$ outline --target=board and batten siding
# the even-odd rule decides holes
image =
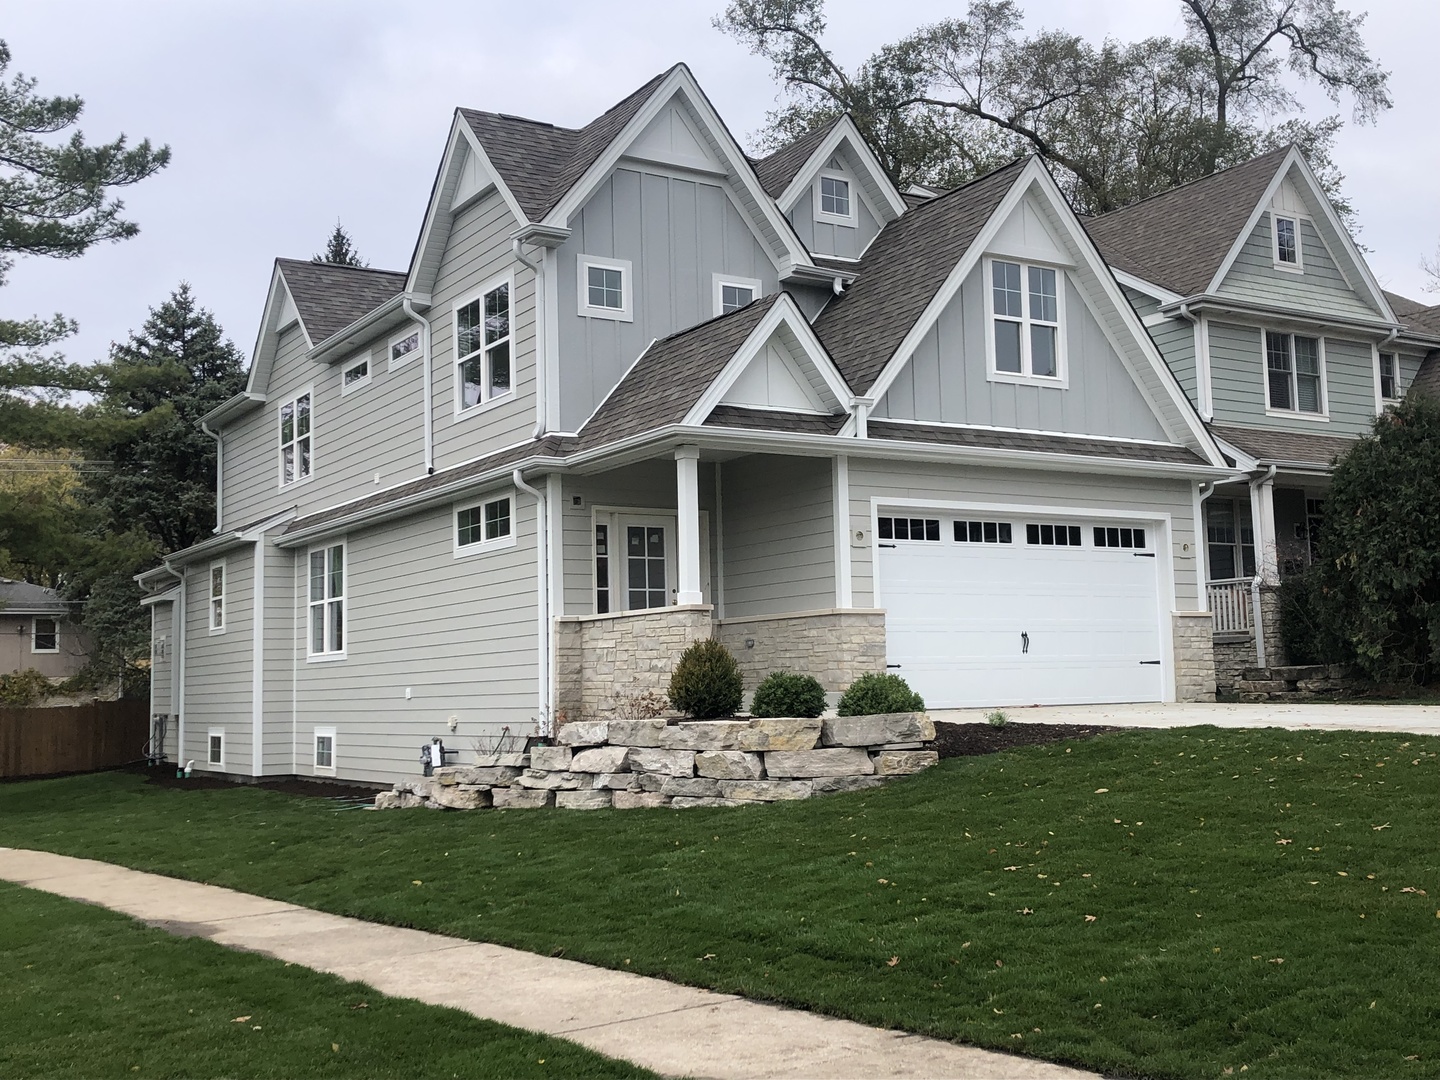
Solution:
[[[1314,314],[1378,320],[1381,316],[1357,294],[1309,219],[1300,217],[1302,273],[1277,269],[1274,262],[1271,212],[1266,212],[1249,235],[1230,270],[1220,284],[1217,293],[1255,303]]]
[[[861,195],[861,187],[853,171],[833,157],[827,164],[826,171],[843,173],[849,182],[852,202],[856,215],[856,226],[847,226],[828,221],[816,221],[817,209],[815,185],[801,195],[787,216],[796,233],[812,254],[858,260],[880,230],[880,224]]]
[[[1170,603],[1175,610],[1198,610],[1198,567],[1192,489],[1190,481],[952,466],[930,463],[894,463],[851,456],[849,470],[851,528],[870,530],[872,499],[893,499],[1106,509],[1123,518],[1126,512],[1142,515],[1170,515],[1171,547],[1176,594],[1174,598],[1161,597],[1161,604]],[[852,600],[855,607],[874,606],[874,543],[851,547]]]
[[[871,414],[881,418],[978,425],[1169,441],[1162,425],[1081,296],[1075,283],[1065,274],[1064,327],[1069,373],[1068,388],[990,381],[987,377],[987,336],[991,331],[985,316],[983,263],[976,265]]]
[[[254,550],[252,545],[231,550],[225,557],[225,632],[211,635],[209,628],[209,600],[210,560],[186,567],[186,651],[184,688],[185,744],[177,761],[194,759],[196,770],[208,770],[208,727],[224,727],[224,771],[249,775],[252,771],[251,743],[252,718]]]
[[[831,459],[751,455],[722,464],[724,617],[733,618],[833,608],[836,597]]]
[[[577,430],[651,342],[714,317],[714,275],[718,273],[759,280],[766,295],[779,288],[775,266],[720,181],[699,181],[659,175],[628,167],[616,169],[579,211],[570,218],[571,235],[557,250],[560,420],[563,431]],[[580,255],[631,261],[635,281],[631,282],[633,322],[579,315],[578,275]]]
[[[1376,413],[1374,362],[1370,343],[1324,337],[1324,375],[1329,421],[1305,418],[1310,414],[1268,413],[1263,326],[1211,321],[1209,325],[1210,366],[1215,422],[1283,429],[1323,435],[1358,435],[1369,431]]]
[[[439,735],[449,748],[468,752],[477,739],[491,746],[507,729],[516,747],[537,730],[537,622],[536,505],[521,493],[514,504],[516,544],[458,560],[453,554],[454,509],[448,505],[347,536],[347,652],[343,660],[306,661],[305,550],[295,551],[293,629],[277,628],[277,635],[290,634],[296,674],[293,757],[300,775],[313,773],[313,739],[316,726],[335,726],[337,777],[383,785],[419,771],[419,747]],[[451,734],[447,720],[456,716],[459,730]]]

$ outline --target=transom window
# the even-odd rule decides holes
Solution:
[[[878,537],[883,540],[902,540],[940,542],[940,519],[896,517],[883,516],[878,518]]]
[[[1275,251],[1274,256],[1276,263],[1298,268],[1301,261],[1299,223],[1298,218],[1275,215],[1273,219]]]
[[[1056,269],[993,259],[991,263],[991,296],[993,315],[991,354],[993,372],[1002,377],[1049,379],[1061,379],[1062,350],[1059,275]]]
[[[468,554],[488,547],[507,546],[513,542],[513,519],[512,498],[508,495],[459,508],[456,512],[456,554]]]
[[[1265,338],[1268,396],[1269,407],[1273,410],[1323,414],[1323,401],[1320,340],[1312,337],[1266,331]]]
[[[282,404],[279,410],[280,429],[279,434],[281,482],[282,486],[310,477],[312,469],[312,422],[311,395],[308,391]]]
[[[1030,523],[1026,525],[1027,541],[1028,545],[1082,547],[1082,535],[1080,526]]]
[[[420,331],[417,329],[391,340],[389,347],[389,366],[392,370],[402,365],[420,350]]]
[[[953,524],[955,541],[967,543],[991,543],[1008,544],[1012,543],[1012,525],[1008,522],[966,521],[956,520]]]
[[[629,261],[581,255],[578,259],[578,278],[579,312],[581,316],[628,321],[632,320],[632,294],[633,288],[631,265]]]
[[[209,627],[212,632],[224,631],[225,626],[225,613],[226,569],[224,562],[218,562],[210,566],[209,601]]]
[[[1144,528],[1116,527],[1098,527],[1094,527],[1094,546],[1098,548],[1125,548],[1142,549],[1146,547],[1146,537]]]
[[[31,649],[32,653],[58,653],[58,620],[51,618],[38,617],[33,620]]]
[[[342,656],[345,648],[345,548],[342,543],[311,551],[309,555],[309,652],[311,656]]]
[[[1379,356],[1379,370],[1380,392],[1382,400],[1389,401],[1397,400],[1401,398],[1398,362],[1397,354],[1381,352]]]
[[[353,362],[342,369],[342,381],[341,386],[342,396],[370,382],[370,359],[368,354]]]
[[[836,217],[851,218],[851,204],[850,185],[847,179],[831,176],[821,176],[820,181],[820,209],[822,214]]]
[[[512,363],[511,288],[509,282],[502,282],[456,310],[457,372],[461,409],[471,408],[509,393],[512,387]]]

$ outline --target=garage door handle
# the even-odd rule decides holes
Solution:
[[[1030,643],[1029,639],[1028,632],[1022,632],[1021,636],[1022,648],[1022,654],[1028,654],[1029,647]]]
[[[1148,665],[1153,665],[1157,666],[1162,664],[1162,661],[1157,659],[1158,660],[1142,661],[1138,662],[1143,666]]]

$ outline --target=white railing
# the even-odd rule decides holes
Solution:
[[[1253,631],[1252,578],[1212,581],[1207,584],[1208,606],[1213,616],[1213,629],[1215,633],[1249,633]]]

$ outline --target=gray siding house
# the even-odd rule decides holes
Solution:
[[[1233,429],[1311,436],[1239,397],[1217,415],[1220,330],[1197,352],[1189,291],[1160,287],[1131,262],[1112,272],[1099,221],[1079,221],[1039,161],[1019,161],[951,192],[897,191],[847,117],[757,161],[744,155],[687,68],[676,65],[579,130],[464,108],[455,113],[409,268],[397,273],[277,260],[245,391],[205,418],[221,449],[217,532],[141,577],[157,628],[152,702],[171,757],[234,776],[311,775],[384,783],[416,769],[419,747],[437,735],[458,751],[513,745],[664,686],[683,645],[713,635],[733,649],[751,688],[772,669],[812,671],[835,693],[864,671],[898,670],[935,706],[1205,699],[1215,692],[1204,507],[1262,467]],[[1299,241],[1324,290],[1358,257],[1317,208]],[[1322,389],[1331,411],[1353,408],[1362,391],[1340,377],[1338,334]],[[1378,340],[1395,313],[1358,314],[1345,316]],[[1401,383],[1422,353],[1401,337]]]

